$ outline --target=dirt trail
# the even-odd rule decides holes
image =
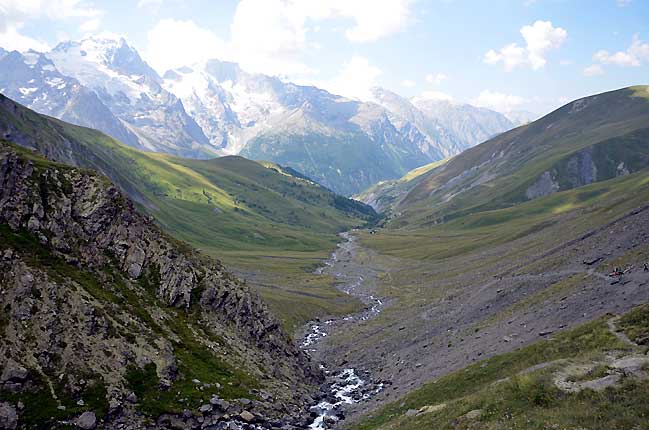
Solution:
[[[634,342],[622,331],[618,329],[617,324],[620,318],[619,316],[615,316],[607,321],[608,328],[611,333],[622,342],[635,347],[639,345]]]

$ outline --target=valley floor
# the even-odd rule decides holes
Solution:
[[[324,269],[350,285],[369,309],[380,301],[380,312],[375,312],[372,318],[350,318],[329,323],[326,334],[311,348],[313,357],[331,369],[347,367],[369,372],[366,378],[385,387],[369,399],[349,406],[343,427],[374,428],[421,428],[419,409],[429,407],[428,413],[444,407],[421,400],[437,396],[435,383],[468,372],[505,360],[510,368],[499,373],[504,379],[523,371],[522,365],[528,363],[528,373],[547,367],[546,379],[574,369],[573,364],[589,372],[589,367],[618,368],[619,360],[629,360],[646,370],[644,348],[627,343],[616,330],[610,315],[622,315],[637,306],[649,302],[649,273],[642,267],[649,259],[649,206],[642,206],[626,212],[620,207],[608,211],[609,220],[599,227],[580,225],[579,214],[567,214],[549,227],[494,246],[479,246],[472,250],[455,253],[450,248],[443,251],[453,254],[452,258],[418,259],[404,256],[410,248],[394,246],[396,234],[388,231],[359,231],[339,250],[334,264]],[[435,423],[434,428],[460,422],[460,428],[472,428],[457,420],[460,409],[448,408]],[[548,416],[546,422],[565,423],[570,411],[562,410]],[[594,341],[585,345],[576,344],[575,349],[555,345],[575,341],[575,337],[583,336]],[[437,246],[464,243],[469,233],[462,237],[440,238]],[[610,412],[601,412],[594,405],[590,413],[604,422]],[[639,385],[628,393],[647,391],[647,382],[624,381]],[[554,387],[551,394],[561,397],[564,390]],[[620,276],[608,276],[618,268],[625,272]],[[543,414],[537,411],[529,415],[540,420]],[[557,365],[557,359],[568,360],[562,365]]]

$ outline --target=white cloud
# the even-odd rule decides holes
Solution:
[[[6,49],[12,49],[23,51],[30,49],[41,51],[49,49],[48,45],[43,41],[21,34],[20,31],[27,20],[44,17],[54,20],[61,20],[71,18],[83,18],[87,20],[93,19],[98,20],[103,12],[91,6],[86,6],[82,0],[0,0],[0,44]]]
[[[433,84],[438,85],[449,77],[443,73],[429,73],[431,74],[427,74],[425,78],[427,82]]]
[[[625,67],[637,67],[642,65],[645,61],[649,61],[649,44],[640,40],[637,35],[634,35],[632,42],[628,49],[624,51],[619,51],[612,54],[605,50],[601,50],[595,53],[593,59],[603,64],[610,64]]]
[[[632,0],[616,0],[616,3],[618,7],[625,7],[631,4],[632,2]]]
[[[431,100],[450,101],[454,101],[454,98],[450,95],[442,92],[436,91],[426,91],[415,97],[415,99],[424,100]]]
[[[516,43],[512,43],[502,47],[499,51],[489,50],[484,57],[484,62],[488,64],[496,64],[502,62],[506,71],[510,71],[519,66],[529,66],[534,70],[538,70],[544,67],[547,62],[545,57],[550,50],[559,48],[567,38],[567,31],[560,27],[554,27],[551,21],[542,21],[538,20],[534,24],[523,26],[520,31],[526,43],[525,47],[520,46]]]
[[[0,33],[0,47],[10,51],[15,50],[23,52],[32,49],[36,51],[43,52],[48,51],[50,48],[46,42],[25,36],[20,34],[18,30],[21,27],[7,27],[5,31]]]
[[[138,9],[139,8],[154,8],[154,9],[158,8],[162,5],[164,0],[139,0],[137,4]]]
[[[592,65],[587,67],[583,70],[583,75],[589,77],[597,76],[602,75],[605,73],[601,65],[595,64]]]
[[[371,88],[378,85],[378,78],[382,73],[381,69],[371,64],[366,57],[356,56],[344,64],[341,71],[330,81],[317,83],[323,88],[335,94],[342,95],[346,97],[362,100],[372,100]]]
[[[511,112],[526,102],[526,100],[522,97],[489,90],[483,90],[476,99],[472,100],[471,103],[476,106],[488,108],[499,112],[506,113]]]
[[[66,18],[89,18],[101,16],[102,11],[90,6],[85,6],[83,0],[0,0],[0,31],[5,31],[7,27],[14,27],[23,23],[29,19],[41,17],[46,17],[54,20],[58,20]]]
[[[99,19],[95,18],[82,22],[79,28],[82,33],[90,33],[95,32],[99,29],[101,22]]]
[[[198,26],[192,21],[183,21],[171,19],[166,19],[158,22],[156,26],[147,33],[148,44],[144,56],[149,64],[161,73],[169,69],[187,65],[191,65],[212,58],[222,58],[226,50],[225,43],[212,32]]]
[[[302,61],[302,54],[318,47],[308,41],[309,34],[316,32],[321,21],[339,19],[348,27],[343,27],[348,40],[355,42],[370,42],[397,32],[409,23],[411,0],[383,0],[379,2],[372,0],[330,0],[326,1],[304,0],[240,0],[237,5],[230,28],[230,40],[221,40],[211,30],[199,27],[190,21],[165,20],[158,23],[148,34],[147,60],[159,71],[171,64],[181,64],[180,57],[192,59],[196,62],[215,57],[217,51],[220,58],[238,62],[246,70],[274,75],[289,76],[293,79],[301,79],[315,72]],[[162,0],[139,0],[142,7],[159,5]],[[185,42],[197,47],[184,48]]]
[[[349,18],[355,21],[355,25],[346,31],[346,37],[350,40],[356,42],[369,42],[397,32],[404,28],[410,20],[410,4],[413,2],[409,0],[382,0],[378,2],[374,0],[357,0],[353,1],[345,0],[330,1],[332,9],[332,15],[338,15],[345,18]]]
[[[410,14],[409,6],[412,0],[385,0],[378,2],[371,0],[333,0],[325,1],[277,0],[241,0],[237,6],[231,27],[231,51],[245,69],[273,74],[307,75],[313,72],[300,61],[300,55],[312,46],[307,41],[308,32],[315,32],[319,27],[316,22],[334,19],[344,19],[353,21],[353,25],[345,30],[346,39],[355,42],[370,42],[397,32],[407,24]]]
[[[231,27],[231,33],[230,50],[237,61],[247,70],[275,74],[304,74],[308,68],[302,64],[298,55],[307,48],[306,37],[306,13],[304,9],[311,3],[305,3],[298,7],[293,7],[287,2],[283,0],[241,0],[237,6]]]
[[[405,87],[406,88],[412,88],[416,85],[415,82],[409,79],[406,79],[401,82],[401,86]]]

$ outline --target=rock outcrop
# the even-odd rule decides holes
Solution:
[[[267,401],[257,406],[265,415],[299,415],[302,400],[319,381],[319,372],[311,368],[308,357],[294,345],[256,294],[215,260],[201,255],[188,246],[164,234],[150,219],[139,214],[128,199],[102,175],[54,163],[4,143],[0,143],[0,329],[0,360],[1,372],[0,393],[13,393],[15,399],[26,393],[46,396],[54,416],[40,417],[48,426],[71,420],[86,429],[112,422],[126,415],[156,417],[164,408],[154,412],[143,407],[146,403],[171,405],[172,412],[182,405],[190,408],[203,392],[233,398],[262,385],[283,406]],[[158,380],[149,391],[137,392],[137,375],[146,375]],[[25,404],[25,412],[18,411],[19,428],[37,415],[32,404]],[[17,405],[8,403],[3,417],[10,422]],[[161,395],[167,391],[178,395]]]

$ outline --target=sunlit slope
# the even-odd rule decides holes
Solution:
[[[417,184],[399,198],[392,210],[402,215],[390,225],[394,227],[409,226],[427,226],[472,213],[507,207],[554,193],[635,172],[649,165],[649,87],[637,86],[588,97],[572,102],[534,122],[502,134],[455,157],[443,165],[426,172],[417,179]]]
[[[649,168],[633,174],[550,195],[510,207],[465,215],[444,223],[424,228],[406,229],[383,229],[376,235],[363,234],[364,242],[385,254],[411,259],[436,261],[483,250],[545,231],[551,232],[542,242],[530,248],[539,251],[552,246],[544,242],[562,241],[575,238],[584,233],[649,202]]]
[[[445,164],[450,158],[430,163],[412,170],[402,177],[396,180],[382,181],[355,196],[356,199],[370,205],[376,210],[380,212],[388,212],[393,207],[397,205],[398,201],[406,195],[419,181],[426,173],[436,168]]]
[[[335,233],[360,224],[373,216],[372,211],[363,205],[345,199],[310,181],[284,173],[240,157],[227,157],[210,160],[183,159],[163,154],[142,152],[126,146],[95,130],[78,127],[34,113],[2,97],[0,123],[8,139],[24,146],[32,147],[52,159],[83,167],[94,168],[105,173],[166,227],[183,238],[191,239],[191,243],[230,250],[249,250],[267,247],[272,249],[301,250],[317,249],[321,240],[317,233]]]

